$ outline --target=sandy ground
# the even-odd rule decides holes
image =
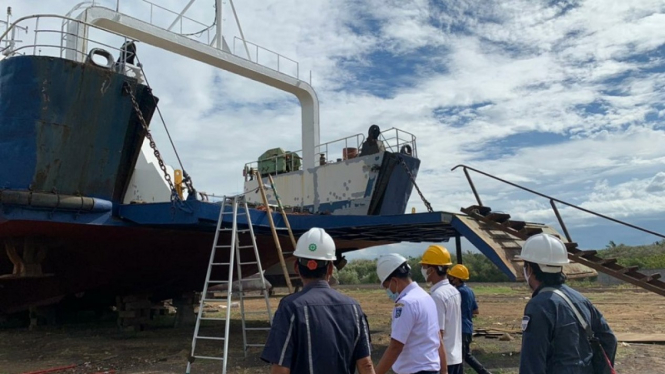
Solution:
[[[137,333],[119,333],[113,320],[69,324],[59,327],[45,327],[35,331],[28,331],[24,328],[7,328],[0,330],[0,373],[23,373],[72,365],[77,367],[60,373],[92,373],[105,372],[126,373],[184,373],[191,344],[193,327],[170,328],[172,317],[164,315],[151,330]],[[603,289],[581,289],[603,313],[616,333],[665,334],[665,298],[657,295],[626,288],[607,288]],[[475,324],[475,328],[518,331],[523,309],[530,295],[524,286],[510,284],[506,285],[472,285],[477,295],[481,313]],[[340,290],[359,300],[368,317],[374,346],[373,359],[377,363],[388,343],[391,304],[381,289],[347,287]],[[620,374],[665,374],[665,345],[650,344],[620,343],[616,367]],[[478,359],[495,373],[518,373],[520,334],[510,334],[511,341],[503,341],[495,338],[475,337],[473,347]],[[268,373],[268,367],[258,359],[259,349],[251,349],[245,358],[242,349],[242,334],[238,319],[232,325],[230,345],[229,373]],[[221,373],[220,363],[200,360],[194,363],[192,373]],[[264,342],[266,332],[252,332],[247,338],[254,343]],[[223,335],[222,325],[206,327],[211,334]],[[260,300],[251,300],[251,310],[261,310]],[[221,350],[221,344],[215,344],[201,349]],[[256,316],[252,326],[267,325]],[[271,298],[272,307],[277,307],[279,297]]]

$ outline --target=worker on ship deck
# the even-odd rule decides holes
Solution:
[[[368,321],[357,301],[330,288],[328,283],[333,271],[333,263],[336,259],[336,248],[333,240],[322,228],[312,228],[300,237],[293,254],[296,258],[295,271],[302,280],[304,287],[302,291],[290,295],[282,299],[275,314],[268,339],[260,359],[272,364],[270,374],[308,373],[327,374],[354,374],[357,368],[359,374],[375,374],[371,356],[371,348]]]
[[[360,156],[364,156],[386,151],[382,141],[378,139],[381,133],[379,126],[373,124],[369,129],[367,139],[363,143],[361,147]]]

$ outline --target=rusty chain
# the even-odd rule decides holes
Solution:
[[[401,156],[397,156],[400,163],[404,168],[409,177],[410,177],[411,181],[425,206],[430,213],[434,212],[434,211],[431,205],[427,199],[425,198],[423,194],[419,188],[411,171]]]
[[[180,201],[180,198],[177,192],[163,160],[149,129],[146,121],[133,93],[129,84],[126,81],[124,85],[124,90],[130,97],[134,109],[145,132],[146,137],[149,141],[150,146],[153,150],[154,154],[158,161],[159,166],[164,175],[164,178],[167,182],[171,190],[171,197],[170,195],[171,202]]]

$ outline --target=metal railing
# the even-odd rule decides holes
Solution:
[[[458,165],[451,169],[451,171],[462,168],[479,206],[483,206],[483,205],[475,186],[468,171],[470,170],[490,178],[517,188],[535,195],[548,199],[560,225],[568,241],[573,242],[568,230],[564,222],[556,205],[558,203],[583,212],[611,221],[631,228],[663,238],[665,238],[665,235],[607,216],[572,204],[567,202],[541,193],[511,182],[471,167],[464,165]]]
[[[46,14],[29,16],[18,19],[0,36],[0,44],[7,45],[1,49],[2,54],[8,58],[20,55],[29,55],[50,56],[64,58],[76,61],[84,61],[108,68],[137,79],[142,82],[143,78],[140,66],[135,66],[125,62],[132,52],[110,44],[114,41],[121,46],[132,40],[120,34],[100,28],[86,22],[63,16]],[[72,23],[80,27],[85,27],[101,33],[102,41],[89,37],[90,33],[86,31],[80,35],[68,31]],[[101,49],[108,53],[106,64],[100,64],[95,60],[95,56],[104,54],[94,53],[94,49]],[[17,31],[25,31],[34,34],[30,41],[17,39]],[[82,44],[89,47],[85,53],[77,47]],[[112,52],[116,52],[118,57],[117,63]]]
[[[365,140],[365,134],[359,133],[347,137],[320,144],[315,147],[319,156],[319,166],[340,162],[360,156],[360,151]],[[266,162],[271,162],[277,174],[289,173],[294,171],[301,170],[300,163],[302,155],[301,150],[293,152],[287,152],[259,161],[246,162],[243,172],[246,181],[251,180],[254,170],[258,170],[261,163],[264,167]],[[405,153],[417,158],[417,144],[415,135],[397,128],[391,128],[382,132],[379,138],[382,142],[386,151]],[[410,152],[406,152],[404,146],[410,147]],[[290,157],[287,155],[296,155]]]
[[[411,156],[417,157],[416,135],[394,127],[389,129],[382,131],[379,140],[381,140],[386,150],[395,153],[399,152],[404,154],[403,149],[406,145],[411,148]]]
[[[148,7],[146,14],[138,15],[137,19],[147,22],[152,25],[178,34],[199,42],[205,43],[210,46],[214,46],[217,36],[213,23],[207,24],[185,15],[194,1],[190,0],[180,12],[172,10],[148,0],[139,0]],[[234,36],[231,54],[267,68],[303,81],[300,77],[300,68],[298,62],[274,51],[251,42],[241,37]],[[83,8],[85,5],[102,6],[106,3],[108,7],[117,12],[122,10],[121,0],[94,0],[77,5],[77,9]],[[312,85],[312,76],[310,70],[308,80],[309,84]],[[252,47],[255,56],[250,55],[248,46]],[[172,20],[168,26],[166,22],[159,22],[167,19]],[[236,52],[236,45],[243,46]],[[132,4],[138,3],[136,0],[132,0]],[[234,8],[234,16],[237,20]],[[204,34],[205,38],[201,39]]]
[[[232,51],[234,55],[243,58],[243,54],[236,52],[236,45],[243,45],[245,44],[251,46],[254,53],[253,60],[251,56],[247,55],[246,59],[250,61],[284,74],[294,77],[300,80],[299,73],[300,71],[298,62],[290,58],[246,40],[234,36],[233,43],[233,47]],[[291,70],[291,73],[285,70],[283,61],[287,61],[292,67],[295,67],[295,75]],[[259,61],[260,51],[264,52],[260,56],[268,55],[268,57],[263,57],[269,61],[262,63]],[[311,84],[311,73],[310,75],[310,86]]]
[[[357,157],[360,146],[366,137],[362,134],[358,133],[347,137],[320,144],[316,147],[319,158],[319,166],[333,163]],[[259,161],[246,162],[243,173],[246,181],[253,179],[252,174],[253,170],[259,170],[260,163],[264,166],[269,162],[273,163],[276,174],[282,174],[291,172],[301,170],[302,151],[287,152]],[[337,157],[329,158],[333,154],[337,154],[342,157]],[[286,167],[285,169],[280,168],[282,161]]]

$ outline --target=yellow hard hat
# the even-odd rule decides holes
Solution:
[[[451,256],[447,249],[445,247],[437,245],[430,245],[424,253],[420,262],[420,264],[443,266],[452,265]]]
[[[452,267],[448,272],[449,275],[460,279],[465,281],[469,279],[469,271],[467,267],[461,264],[457,264]]]

